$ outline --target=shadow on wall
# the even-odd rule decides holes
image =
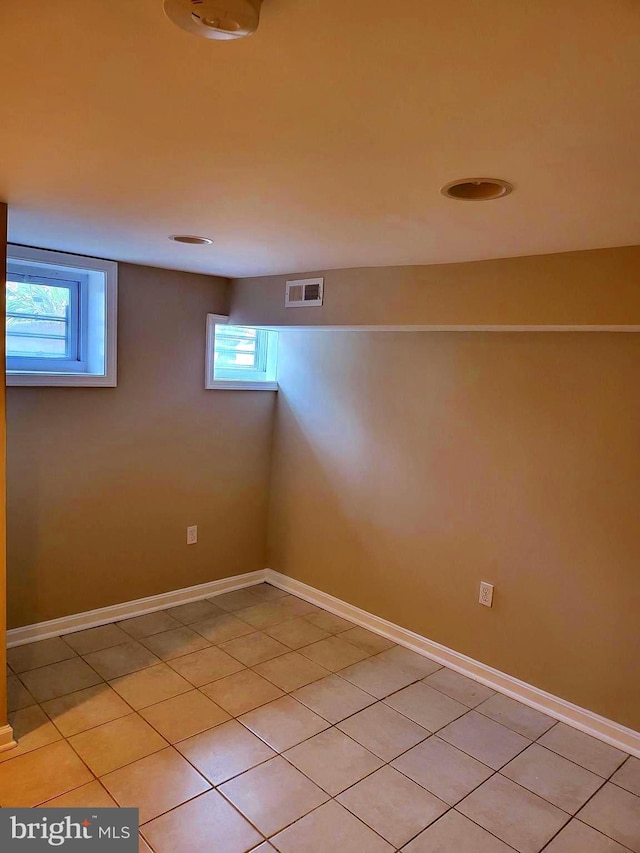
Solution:
[[[640,542],[634,517],[640,479],[640,401],[631,393],[640,364],[640,338],[631,335],[475,334],[289,332],[281,334],[281,361],[271,493],[269,566],[546,690],[632,727],[640,727],[640,689],[634,674],[640,649],[635,614],[640,603],[640,582],[635,569]],[[479,581],[495,582],[496,596],[492,611],[477,605]]]
[[[260,392],[221,392],[204,390],[205,326],[207,312],[226,311],[228,282],[211,277],[121,264],[119,274],[118,388],[9,388],[7,400],[8,434],[8,604],[10,627],[17,627],[264,568],[269,471],[275,394]],[[199,544],[186,547],[186,527],[198,524]]]

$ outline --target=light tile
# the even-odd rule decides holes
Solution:
[[[275,849],[272,845],[267,842],[263,843],[256,848],[250,853],[274,853]]]
[[[428,737],[430,733],[383,703],[378,703],[340,722],[337,727],[370,751],[385,761],[390,761]]]
[[[328,723],[316,714],[289,696],[285,696],[277,700],[246,714],[239,718],[240,722],[277,751],[281,752],[299,743],[328,728]]]
[[[279,599],[288,598],[290,594],[285,591],[274,586],[268,583],[261,583],[251,587],[252,594],[260,600],[267,601],[275,601]]]
[[[77,808],[116,808],[117,804],[98,780],[96,780],[46,802],[43,807],[50,808],[60,808],[64,809]]]
[[[164,611],[158,611],[152,613],[124,620],[118,623],[118,626],[125,632],[135,639],[138,639],[177,628],[181,623],[176,620]]]
[[[264,629],[293,618],[293,614],[275,602],[264,602],[236,611],[236,615],[241,619],[257,629]]]
[[[456,809],[521,853],[538,853],[569,819],[569,815],[537,796],[502,776],[496,774],[459,804]]]
[[[7,661],[14,673],[18,674],[55,663],[76,657],[76,653],[59,637],[52,638],[8,649],[7,654]]]
[[[440,799],[453,806],[490,777],[494,772],[485,765],[436,737],[431,737],[399,757],[393,762],[392,766],[428,790]]]
[[[127,715],[131,713],[129,705],[106,684],[101,684],[45,702],[42,707],[65,737],[69,737],[102,724]]]
[[[167,747],[167,742],[137,714],[130,715],[81,733],[70,738],[69,742],[96,776],[101,776],[150,754]]]
[[[385,703],[431,732],[435,732],[459,717],[468,712],[469,708],[423,683],[418,682],[388,697]]]
[[[209,600],[217,607],[223,610],[231,612],[237,611],[260,603],[260,599],[255,596],[253,592],[253,587],[247,587],[247,588],[236,590],[209,598]]]
[[[640,797],[640,759],[633,757],[629,757],[619,770],[612,777],[611,781],[628,791]]]
[[[198,690],[192,690],[143,709],[140,714],[148,723],[172,744],[217,726],[230,718],[228,714]]]
[[[341,794],[337,799],[345,807],[397,848],[405,844],[445,812],[448,806],[421,787],[391,767],[386,766]]]
[[[552,718],[511,698],[501,694],[496,694],[475,708],[478,712],[530,739],[535,740],[555,725],[556,721]]]
[[[328,797],[322,790],[281,757],[278,756],[263,764],[222,785],[219,790],[265,835],[270,836],[297,820],[326,801]]]
[[[210,643],[201,635],[191,630],[187,627],[181,627],[176,629],[152,635],[140,640],[142,644],[163,661],[168,661],[209,647]]]
[[[255,848],[262,836],[216,791],[209,791],[146,824],[143,829],[143,833],[153,846],[156,853],[201,853],[205,851],[225,853],[244,853]]]
[[[103,682],[99,675],[79,657],[74,658],[22,673],[21,679],[29,691],[39,703]]]
[[[211,682],[215,680],[242,670],[244,666],[217,647],[212,647],[170,661],[169,665],[194,686],[200,686]]]
[[[16,675],[9,675],[7,681],[7,693],[8,711],[11,712],[37,704],[35,700],[20,681]]]
[[[0,802],[3,807],[33,807],[92,781],[94,777],[66,741],[62,740],[16,758],[0,765]]]
[[[287,646],[289,648],[295,650],[307,645],[317,642],[331,635],[327,632],[322,630],[305,619],[297,618],[265,629],[265,633]]]
[[[103,678],[110,680],[160,663],[161,661],[147,649],[140,644],[134,641],[125,644],[100,650],[86,655],[85,659]]]
[[[333,673],[367,658],[369,653],[345,641],[342,636],[332,636],[300,649],[300,654],[314,661]]]
[[[338,853],[390,853],[395,849],[355,817],[337,802],[331,801],[318,808],[275,836],[272,840],[281,853],[324,853],[331,851]]]
[[[405,687],[416,680],[415,676],[407,673],[398,666],[384,661],[378,657],[371,657],[341,671],[339,676],[379,699],[383,698]]]
[[[291,595],[286,598],[277,599],[277,604],[294,616],[303,616],[318,612],[320,610],[317,606],[295,596]]]
[[[13,728],[14,738],[17,742],[18,746],[10,750],[0,752],[0,763],[12,760],[19,756],[54,742],[61,740],[61,735],[39,706],[35,705],[30,707],[13,712],[9,714],[9,723]]]
[[[513,849],[456,811],[451,810],[402,849],[402,853],[511,853]]]
[[[609,777],[623,762],[628,757],[625,753],[607,744],[562,723],[559,723],[541,737],[539,743],[570,760],[603,777]]]
[[[444,667],[424,679],[425,683],[467,706],[473,708],[494,695],[494,691],[487,687],[450,669]]]
[[[239,716],[276,699],[284,695],[282,691],[270,682],[251,670],[246,669],[202,687],[201,691],[233,716]]]
[[[533,744],[502,769],[502,774],[570,814],[575,814],[603,783],[602,778],[537,744]]]
[[[190,624],[191,629],[197,632],[212,643],[217,644],[251,633],[256,629],[231,614],[222,614],[222,615],[210,617],[202,621]]]
[[[274,751],[237,721],[231,720],[211,730],[182,741],[176,747],[200,773],[216,786],[274,757]]]
[[[109,624],[102,626],[88,629],[65,635],[65,642],[80,655],[84,655],[97,651],[130,642],[130,637],[115,624]]]
[[[352,623],[342,618],[328,612],[322,610],[304,617],[310,623],[331,634],[337,634],[357,626]]]
[[[628,848],[623,847],[611,839],[590,827],[574,819],[557,835],[545,849],[545,853],[628,853]]]
[[[258,665],[253,669],[261,675],[286,692],[290,692],[301,687],[327,676],[328,670],[296,652],[291,652]]]
[[[137,710],[186,692],[192,689],[192,685],[164,663],[124,676],[109,682],[113,689],[132,707]]]
[[[140,834],[139,838],[139,842],[138,853],[154,853]]]
[[[422,655],[400,646],[395,646],[379,654],[377,658],[393,665],[400,667],[407,675],[412,676],[412,681],[422,679],[440,669],[442,665]]]
[[[121,807],[139,807],[140,821],[141,825],[210,789],[209,783],[181,756],[171,747],[114,771],[101,779],[102,783]]]
[[[327,677],[294,691],[292,696],[331,723],[335,724],[375,703],[375,698],[334,674]]]
[[[577,815],[578,819],[613,839],[636,853],[640,853],[640,799],[633,794],[608,782],[604,787],[599,790]]]
[[[335,796],[373,772],[382,765],[382,761],[357,743],[333,727],[303,742],[284,753],[284,757],[331,796]]]
[[[202,621],[208,618],[221,615],[222,610],[208,600],[201,600],[168,608],[166,611],[170,616],[182,624],[187,625]]]
[[[396,645],[393,641],[358,626],[347,631],[342,634],[341,639],[345,640],[366,652],[370,655],[374,655],[391,648]]]
[[[530,744],[529,740],[520,735],[488,718],[478,714],[473,710],[462,717],[450,724],[439,732],[439,737],[458,748],[492,768],[498,770]]]
[[[261,632],[254,632],[221,644],[220,648],[247,666],[253,666],[289,652],[289,648],[275,639]]]

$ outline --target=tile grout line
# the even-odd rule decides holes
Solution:
[[[503,728],[508,731],[514,731],[519,734],[516,730],[504,725],[503,723],[499,722],[493,718],[488,716],[477,710],[479,706],[483,704],[488,700],[493,697],[490,697],[477,705],[470,707],[464,703],[458,703],[464,705],[465,705],[466,711],[458,717],[442,726],[434,732],[427,729],[423,726],[420,727],[427,733],[427,737],[402,752],[388,761],[384,762],[381,766],[346,788],[345,791],[372,775],[379,770],[383,769],[383,767],[391,766],[392,762],[396,760],[400,757],[408,752],[412,749],[421,744],[424,743],[432,737],[437,735],[437,734],[453,722],[462,718],[472,711],[476,711],[481,714],[485,718],[490,720]],[[512,761],[529,748],[533,743],[537,743],[547,732],[554,728],[558,725],[558,721],[554,721],[550,727],[544,732],[539,735],[535,739],[531,740],[529,738],[525,738],[530,741],[526,746],[510,759],[500,768],[497,771],[487,765],[488,769],[493,771],[491,775],[479,785],[471,791],[466,794],[464,798],[454,805],[452,806],[445,802],[440,800],[447,808],[443,815],[440,816],[428,826],[432,826],[439,820],[451,811],[453,810],[457,810],[457,805],[461,802],[475,790],[483,784],[491,779],[496,775],[502,775],[501,770],[505,767]],[[342,730],[337,729],[338,724],[351,717],[361,712],[362,711],[357,711],[353,714],[349,715],[336,723],[333,723],[329,720],[327,720],[315,711],[313,709],[309,708],[301,702],[294,696],[292,694],[303,687],[314,683],[330,676],[334,675],[340,678],[348,684],[352,684],[348,680],[343,678],[340,674],[340,670],[333,671],[329,669],[326,674],[319,677],[308,683],[308,685],[302,685],[298,687],[294,687],[293,689],[283,691],[284,696],[289,696],[297,702],[304,708],[311,711],[316,714],[327,723],[327,728],[323,729],[323,732],[329,731],[332,729]],[[392,692],[381,698],[369,694],[374,701],[371,705],[366,707],[375,707],[375,705],[381,703],[386,705],[386,700],[397,693],[409,687],[419,683],[427,683],[427,687],[428,686],[435,690],[444,696],[455,701],[459,701],[450,696],[437,688],[436,686],[429,684],[424,680],[428,678],[436,672],[445,667],[439,666],[437,670],[434,670],[434,672],[420,678],[418,678],[401,688]],[[191,735],[186,738],[183,738],[182,741],[176,741],[176,743],[168,742],[164,736],[151,724],[145,720],[145,722],[153,728],[163,739],[167,745],[161,749],[171,748],[179,755],[186,760],[201,777],[211,786],[209,790],[218,790],[218,786],[212,783],[193,765],[191,765],[191,762],[176,748],[176,744],[180,743],[185,740],[189,739],[189,737],[194,737],[207,731],[211,731],[218,727],[219,725],[223,725],[224,723],[217,724],[209,729],[205,729],[203,732],[199,732],[194,735]],[[302,771],[290,762],[284,754],[284,752],[280,752],[277,750],[273,751],[277,754],[272,757],[283,757],[288,764],[293,767],[299,772],[307,778],[311,783],[315,785],[326,794],[329,798],[326,802],[337,801],[337,797],[341,795],[344,791],[340,792],[334,796],[325,791],[315,782]],[[598,778],[602,779],[602,783],[597,789],[580,808],[578,811],[581,811],[586,805],[602,788],[607,782],[610,782],[613,776],[629,759],[628,754],[626,756],[618,767],[614,768],[614,770],[606,777],[602,777],[597,774],[593,774],[600,777]],[[57,731],[59,731],[63,739],[69,742],[69,739],[55,726],[55,722],[46,712],[40,703],[33,696],[34,700],[34,706],[27,706],[32,707],[36,706],[40,708],[45,714],[48,719],[50,719]],[[230,713],[230,720],[224,722],[236,721],[241,723],[247,731],[256,736],[265,743],[272,749],[274,749],[258,735],[250,729],[239,720],[239,716],[243,715],[236,716]],[[351,644],[360,651],[364,652],[366,656],[363,661],[369,660],[378,656],[384,652],[372,652],[366,649],[362,649],[361,647]],[[282,655],[277,655],[273,658],[267,660],[274,660],[292,652],[296,652],[300,653],[300,650],[306,648],[311,645],[314,645],[314,643],[309,643],[296,649],[292,649],[288,648],[287,652],[283,652]],[[84,661],[96,674],[100,679],[102,684],[105,684],[113,690],[113,688],[110,684],[108,680],[103,677],[88,661]],[[228,676],[222,676],[219,678],[214,680],[203,685],[198,686],[191,683],[191,687],[195,690],[206,696],[206,694],[202,693],[202,688],[214,683]],[[269,637],[266,631],[269,627],[276,627],[274,626],[266,626],[263,628],[258,628],[247,621],[246,623],[249,627],[253,628],[253,632],[258,633],[264,634],[264,636]],[[249,772],[256,767],[262,764],[266,763],[266,761],[273,760],[273,758],[265,759],[265,761],[258,764],[229,779],[219,784],[222,785],[231,780],[237,778],[245,773]],[[147,707],[153,707],[173,697],[168,697],[168,699],[164,699],[145,707],[145,708],[139,709],[132,708],[132,712],[139,716],[143,720],[145,719],[140,715],[139,711],[144,709]],[[239,660],[238,658],[233,658],[236,660],[243,666],[245,670],[255,672],[254,667],[260,665],[260,663],[266,662],[268,661],[262,661],[258,663],[255,663],[251,666],[247,666],[244,662]],[[285,619],[283,623],[275,623],[278,624],[283,624],[286,622],[293,621],[297,619],[304,619],[308,615],[314,615],[312,614],[293,614],[290,619]],[[81,756],[78,756],[82,762],[87,768],[96,781],[104,788],[104,786],[101,781],[101,778],[96,776],[91,769],[85,763]],[[329,637],[323,639],[329,639],[332,637],[336,637],[343,633],[344,633],[352,628],[348,627],[337,632],[331,633]],[[206,792],[202,792],[202,793],[193,798],[191,798],[164,813],[162,814],[166,814],[184,804],[191,801]],[[288,747],[286,751],[302,744],[310,740],[318,735],[312,735],[308,738],[306,738],[298,744]],[[138,672],[141,672],[149,668],[159,664],[151,664],[151,665],[135,671],[132,673],[125,673],[125,675],[134,675]],[[310,814],[317,809],[312,809],[312,810],[299,818],[287,826],[291,826],[301,820],[309,814]],[[146,637],[141,637],[137,638],[131,637],[131,640],[146,648],[141,641]],[[535,795],[536,796],[541,796],[533,792],[529,791],[529,789],[525,788],[513,780],[509,780],[514,784],[526,791]],[[368,752],[372,752],[365,747],[364,747],[344,732],[340,732],[346,736],[360,747],[364,748]],[[84,657],[76,652],[74,649],[71,649],[74,653],[73,657],[65,659],[68,660],[72,660],[77,657],[84,660]],[[209,642],[211,647],[220,648],[221,644],[222,643],[216,644],[210,641],[205,636],[204,640],[205,639]],[[577,819],[577,813],[574,815],[566,813],[563,809],[559,809],[568,815],[568,820]],[[470,755],[456,745],[448,744],[453,748],[458,750],[464,754]],[[570,759],[565,759],[576,766],[586,770],[588,768],[582,768],[582,765],[578,764]],[[537,744],[540,746],[557,755],[560,755],[553,750],[548,748],[543,744]],[[397,711],[397,709],[393,709],[407,719],[415,723],[411,718],[407,717],[401,711]],[[169,662],[159,658],[158,663],[161,664],[170,665]],[[364,825],[369,826],[363,820],[356,815],[353,816]],[[273,602],[269,601],[263,601],[258,598],[258,603],[277,603],[277,599]],[[157,634],[166,633],[165,631],[161,631],[146,636],[156,636]],[[269,681],[271,680],[266,676],[262,675],[262,673],[255,673],[259,676],[265,678]],[[233,807],[238,813],[242,814],[238,808],[230,801]],[[176,627],[191,627],[181,623],[176,625]],[[267,702],[262,705],[257,706],[256,710],[271,703]],[[434,796],[430,791],[417,783],[413,782],[419,785],[422,789],[427,791]],[[224,649],[221,650],[230,655],[231,657],[235,657],[231,653]],[[23,685],[28,694],[31,695],[30,691],[26,685]],[[565,822],[559,831],[560,832],[566,827],[567,823]],[[320,607],[314,612],[329,612],[327,611],[323,611]],[[125,703],[131,707],[124,697],[120,697]],[[93,727],[85,731],[91,730],[92,728],[96,728],[100,725],[104,725],[107,723],[103,723]],[[28,752],[36,752],[45,747],[41,747],[36,750],[31,750]],[[403,771],[396,771],[401,773],[406,778],[410,779],[407,775],[401,772]],[[540,797],[543,801],[548,803],[551,802],[547,800],[543,797]],[[306,658],[307,660],[311,660],[312,662],[317,664],[317,661],[315,661],[311,658]],[[111,646],[106,648],[114,648],[118,645],[125,645],[124,644],[116,644],[116,646]],[[136,761],[132,761],[123,766],[128,766]],[[554,839],[550,839],[545,846],[546,847]],[[180,655],[172,659],[177,659],[185,655]],[[559,808],[553,803],[549,803],[556,808]],[[235,615],[236,612],[229,613],[229,615]],[[220,642],[230,642],[230,640],[224,640]],[[20,684],[22,681],[17,673]],[[283,689],[276,684],[275,686],[279,689]],[[76,786],[72,791],[77,789],[77,787],[83,787],[81,786]],[[285,828],[277,831],[279,832],[283,832]],[[469,756],[477,760],[479,760],[474,756]],[[350,686],[355,686],[361,690],[363,689],[355,685]],[[346,667],[343,667],[343,669],[349,668],[347,667],[352,665],[351,664]],[[80,692],[82,691],[72,691],[72,693]],[[608,837],[606,834],[602,833],[604,837]],[[372,827],[367,827],[375,832]],[[394,644],[389,648],[391,648],[398,644]],[[101,685],[99,684],[95,685],[92,685],[97,687]],[[426,826],[418,835],[426,829]],[[264,833],[260,833],[264,839]],[[271,837],[272,837],[278,833],[273,833]],[[42,667],[36,667],[35,669],[44,668]],[[53,663],[58,663],[63,661],[57,661]],[[27,670],[24,672],[31,671],[35,671],[33,670]],[[87,689],[89,688],[81,688],[81,690]],[[213,702],[213,704],[217,706],[217,703]],[[487,831],[485,827],[481,827],[486,831]],[[220,791],[219,794],[225,795]],[[314,642],[323,642],[321,640]],[[44,666],[52,665],[53,664],[48,664]],[[71,694],[62,694],[65,695],[73,695]],[[16,709],[19,710],[27,710],[25,709]],[[241,619],[243,617],[235,617]],[[175,630],[174,628],[167,630]],[[64,641],[64,637],[60,638]],[[206,697],[211,701],[210,697]],[[30,753],[22,753],[24,755]],[[564,756],[560,756],[561,758],[565,758]],[[270,683],[275,684],[275,681]],[[60,697],[52,697],[55,698],[62,698]],[[370,754],[375,755],[375,752]],[[374,756],[379,759],[379,756]],[[306,657],[305,654],[301,656]],[[106,722],[113,722],[114,720]],[[247,819],[245,815],[242,816]],[[160,749],[155,752],[161,751]],[[119,621],[125,621],[124,619]],[[349,642],[346,639],[345,642]],[[177,695],[183,695],[182,693]],[[387,707],[393,707],[387,705]],[[365,708],[360,710],[366,710]],[[248,711],[243,713],[249,713]],[[115,719],[121,719],[120,717]],[[151,755],[156,753],[150,753]],[[485,762],[479,762],[483,764]],[[507,776],[502,778],[508,778]],[[617,784],[612,782],[611,784]],[[227,800],[226,796],[224,800]],[[154,821],[157,818],[153,818]],[[159,611],[162,612],[167,612],[165,611]],[[110,623],[113,624],[118,624],[116,623]],[[91,629],[85,629],[88,630],[93,630]],[[367,693],[366,689],[364,692]],[[320,808],[321,806],[315,807]],[[408,845],[409,841],[406,842]],[[244,670],[239,670],[241,672]],[[9,671],[13,672],[12,670]],[[352,814],[351,812],[348,813]],[[157,816],[160,817],[161,815]]]
[[[437,731],[432,731],[428,730],[423,727],[422,728],[428,733],[426,738],[423,739],[417,743],[395,756],[389,761],[384,762],[382,765],[364,776],[360,779],[355,782],[351,785],[347,786],[344,790],[335,795],[331,795],[330,793],[326,791],[316,782],[303,771],[298,768],[289,761],[287,757],[284,753],[290,749],[292,749],[302,744],[307,742],[315,737],[319,734],[324,732],[329,731],[333,728],[337,728],[338,723],[334,724],[324,718],[319,714],[318,714],[324,721],[328,723],[327,728],[322,730],[322,732],[312,735],[308,738],[306,738],[302,741],[287,748],[288,749],[280,753],[278,750],[274,750],[275,755],[269,758],[262,761],[248,769],[241,772],[227,779],[220,783],[220,785],[226,784],[228,782],[238,778],[246,773],[247,773],[259,766],[264,764],[276,757],[280,757],[284,758],[287,763],[299,772],[313,784],[325,793],[330,798],[326,802],[320,805],[324,805],[330,801],[335,801],[344,808],[357,819],[371,830],[375,832],[377,831],[367,825],[364,821],[352,812],[345,806],[337,800],[337,797],[344,793],[346,791],[358,784],[365,779],[370,777],[372,775],[385,767],[391,767],[402,775],[406,778],[418,785],[433,796],[436,796],[436,799],[438,799],[447,807],[446,811],[430,824],[425,827],[415,836],[404,844],[402,845],[404,846],[423,832],[428,828],[436,823],[443,817],[451,811],[455,811],[459,814],[463,814],[460,812],[458,812],[457,807],[459,804],[461,802],[469,796],[476,790],[495,776],[498,775],[502,775],[501,770],[505,767],[512,761],[520,755],[530,747],[533,743],[537,743],[538,740],[546,734],[546,732],[541,733],[538,737],[537,741],[532,741],[528,744],[508,761],[500,768],[496,770],[488,765],[484,765],[489,769],[493,771],[491,775],[476,786],[467,793],[457,804],[451,805],[442,800],[427,789],[423,787],[420,783],[417,783],[409,777],[402,771],[392,767],[392,762],[395,761],[403,755],[415,748],[415,747],[424,743],[432,737],[437,736],[438,732],[447,727],[450,723],[444,724],[441,728],[436,730]],[[214,783],[201,773],[196,766],[191,763],[191,761],[178,750],[176,744],[183,742],[184,740],[188,740],[190,737],[194,737],[207,731],[212,731],[219,726],[224,724],[225,722],[229,722],[234,721],[238,722],[248,731],[252,734],[257,737],[265,743],[270,749],[274,749],[272,746],[259,735],[250,729],[237,717],[231,715],[231,719],[223,722],[203,731],[187,737],[181,740],[183,741],[177,741],[174,743],[167,741],[163,734],[155,728],[152,724],[145,720],[145,722],[153,728],[157,733],[160,736],[165,740],[166,746],[162,747],[162,748],[151,753],[148,755],[153,755],[168,748],[172,748],[179,755],[188,762],[197,773],[211,786],[209,790],[215,790],[223,796],[224,796],[227,801],[233,806],[233,808],[247,820],[248,820],[247,816],[243,814],[233,802],[227,798],[224,792],[218,790],[219,786]],[[161,814],[157,816],[146,822],[146,823],[150,823],[151,821],[163,816],[163,815],[167,814],[185,804],[194,800],[208,792],[201,792],[201,793],[183,802]],[[612,772],[609,777],[605,778],[601,777],[598,778],[602,779],[602,783],[594,793],[579,809],[580,811],[590,800],[611,778],[617,771],[620,767],[616,767]],[[529,793],[533,794],[556,808],[560,808],[556,804],[552,803],[534,792],[529,791],[529,789],[525,788],[518,783],[513,780],[509,780],[518,787],[521,788]],[[385,699],[389,698],[389,697],[394,695],[402,690],[407,688],[403,687],[393,693],[389,694],[381,699],[378,699],[370,694],[375,701],[372,705],[366,707],[374,707],[375,705],[380,703],[385,704]],[[86,766],[89,771],[94,777],[95,781],[99,782],[100,786],[104,788],[104,786],[101,781],[101,777],[96,775],[86,763],[78,753],[76,753],[85,766]],[[270,837],[272,837],[285,829],[301,820],[309,814],[322,806],[318,806],[309,812],[294,821],[286,827],[279,830]],[[569,813],[565,812],[568,816],[568,821],[563,824],[556,835],[560,832],[566,827],[568,822],[573,819],[577,819],[576,815],[573,815]],[[491,831],[486,829],[486,827],[483,827],[471,818],[470,818],[465,815],[462,816],[474,823],[475,825],[480,826],[480,828],[497,838]],[[307,708],[304,704],[299,702],[292,694],[295,690],[302,689],[300,688],[293,688],[295,689],[289,692],[285,692],[285,696],[289,696],[299,703],[302,707]],[[455,722],[455,720],[461,719],[465,716],[470,712],[477,709],[473,708],[469,708],[467,706],[467,711],[463,714],[449,722]],[[131,765],[142,759],[136,759],[128,762],[120,767],[116,768],[117,771]],[[461,752],[478,761],[478,759],[456,746],[449,744],[451,746],[455,749],[457,749]],[[364,747],[344,732],[340,732],[344,735],[350,739],[350,740],[366,750],[366,746]],[[140,716],[144,721],[144,718],[139,714],[139,710],[144,710],[144,708],[136,710],[132,708],[132,712],[138,716]],[[362,711],[358,711],[353,714],[346,717],[342,720],[338,721],[339,723],[356,715]],[[423,679],[418,679],[418,680],[410,683],[407,687],[411,686],[418,683],[423,683]],[[498,723],[494,719],[493,722],[496,722],[497,724],[510,731],[514,731],[508,727],[504,726],[500,723]],[[161,703],[169,700],[160,700],[160,702],[144,707],[155,707],[153,706]],[[546,731],[549,731],[556,726],[558,723],[556,722]],[[201,692],[200,688],[199,688],[192,684],[194,690]],[[546,847],[556,836],[554,835],[545,846]],[[66,793],[70,793],[74,790],[78,790],[76,789],[83,786],[77,786],[77,787]],[[339,676],[339,671],[330,674]],[[321,680],[328,676],[323,676],[315,681]],[[369,658],[365,658],[365,660],[369,659],[377,655],[370,655]],[[68,738],[66,736],[62,735],[63,738],[69,742]],[[578,767],[582,766],[574,763],[576,762],[570,762]],[[73,744],[69,743],[72,748],[76,752],[75,747],[74,749]],[[622,762],[621,766],[627,761],[629,757]],[[406,716],[401,712],[397,712],[404,716]],[[264,838],[268,837],[261,833]],[[247,669],[251,669],[251,667],[244,667]],[[264,705],[262,706],[258,706],[258,708],[266,706]],[[34,750],[31,752],[36,752],[39,750]],[[559,810],[564,812],[564,809],[559,809]],[[604,837],[608,837],[603,832]],[[138,670],[138,672],[145,671],[143,670]],[[539,745],[545,748],[543,744]],[[260,832],[256,826],[255,829]],[[108,721],[109,722],[113,722],[116,720]],[[314,682],[308,683],[311,684],[316,683]],[[375,756],[375,753],[371,753],[371,754]],[[502,777],[507,779],[510,777]],[[103,723],[102,726],[108,723]],[[484,764],[484,761],[479,763]],[[318,712],[313,711],[314,714]],[[379,755],[375,757],[380,758]],[[216,683],[215,682],[208,682],[210,683]],[[43,746],[38,749],[44,748]],[[135,674],[135,672],[134,672],[130,674]],[[207,686],[206,684],[201,686]],[[308,686],[307,684],[302,686]],[[270,704],[269,702],[264,704]],[[311,708],[306,710],[312,710]],[[87,732],[92,729],[88,729]],[[342,731],[339,728],[338,731]],[[445,743],[449,743],[446,740]],[[144,758],[149,756],[143,756]],[[571,759],[565,759],[569,761]],[[102,775],[108,775],[107,773]],[[215,681],[220,680],[219,678]],[[177,694],[180,695],[185,695],[183,694]],[[174,697],[168,697],[171,698],[176,698]],[[121,718],[115,718],[118,719],[123,719]],[[114,771],[108,771],[111,772],[116,772]],[[149,666],[145,668],[150,668]],[[345,683],[350,683],[349,681]],[[99,686],[98,684],[94,686]],[[447,695],[446,693],[442,695]],[[390,705],[386,707],[391,707]],[[491,719],[490,717],[486,719]],[[95,726],[91,728],[96,728]],[[552,750],[547,750],[552,752]],[[585,767],[581,769],[586,769]],[[597,773],[593,775],[598,775]],[[88,784],[87,782],[83,784]],[[252,821],[247,821],[250,823]],[[386,841],[388,839],[383,839]],[[144,826],[145,824],[140,825]],[[222,676],[223,678],[226,676]],[[427,678],[430,676],[426,676]],[[371,750],[367,750],[369,752]],[[405,718],[410,719],[411,718]],[[345,680],[347,679],[342,679]],[[358,688],[361,689],[363,688]],[[78,692],[80,691],[75,691]],[[192,691],[187,691],[190,692]],[[71,694],[66,694],[69,695]],[[278,700],[273,700],[276,701]],[[258,709],[253,709],[256,710]],[[396,709],[391,709],[394,710]],[[248,713],[250,712],[245,712]],[[242,716],[244,715],[239,715]],[[411,721],[414,722],[416,721]],[[558,753],[553,753],[556,754]],[[564,756],[559,756],[562,757]],[[375,833],[378,834],[380,833]],[[379,836],[382,837],[384,836]],[[503,839],[498,839],[501,840]],[[611,839],[614,840],[616,839]]]

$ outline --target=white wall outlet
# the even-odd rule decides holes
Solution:
[[[494,585],[487,582],[481,582],[480,587],[479,604],[489,607],[492,607],[494,589]]]
[[[197,544],[198,539],[198,529],[197,525],[187,527],[187,545]]]

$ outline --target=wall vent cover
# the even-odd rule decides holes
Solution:
[[[319,307],[323,305],[324,285],[324,278],[313,278],[309,279],[293,280],[286,281],[285,307]]]

